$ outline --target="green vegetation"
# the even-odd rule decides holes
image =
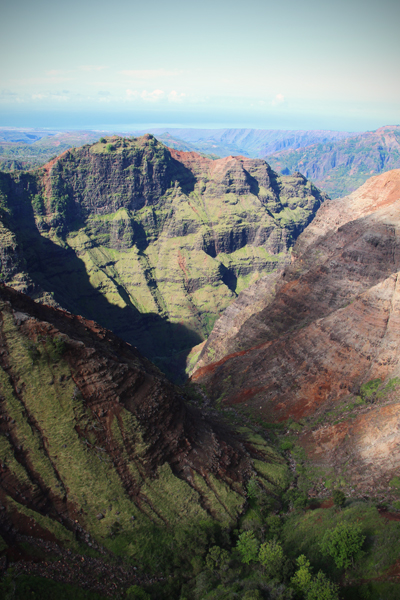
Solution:
[[[347,569],[352,563],[354,567],[354,559],[360,552],[365,539],[361,529],[360,525],[347,523],[339,523],[334,529],[325,533],[321,543],[321,549],[323,553],[332,557],[337,567]]]
[[[346,497],[344,493],[340,490],[334,490],[333,493],[333,500],[336,507],[342,508],[344,505],[346,501]]]
[[[13,576],[15,575],[11,572],[0,581],[0,597],[6,600],[53,600],[57,597],[57,600],[106,600],[106,597],[99,595],[99,594],[84,590],[75,585],[60,583],[44,578],[35,576],[23,575]]]
[[[248,564],[257,560],[258,558],[259,546],[259,542],[255,537],[253,531],[246,531],[239,535],[237,544],[237,548],[240,555],[243,563]]]

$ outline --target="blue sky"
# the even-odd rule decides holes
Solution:
[[[376,128],[382,125],[400,123],[399,33],[400,7],[398,0],[307,1],[291,0],[279,4],[268,0],[183,2],[174,0],[141,2],[120,0],[109,2],[86,0],[57,3],[53,1],[3,0],[0,79],[0,126],[65,127],[143,127],[147,126],[239,127],[302,129],[338,129],[356,131]]]

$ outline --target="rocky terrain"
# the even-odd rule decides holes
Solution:
[[[375,131],[367,132],[340,139],[314,143],[298,149],[291,148],[269,154],[266,158],[273,168],[284,173],[299,171],[333,198],[341,197],[354,191],[370,177],[400,167],[400,126],[384,126]]]
[[[314,220],[296,243],[292,256],[292,263],[279,274],[265,278],[244,292],[223,315],[203,348],[192,379],[205,385],[209,394],[221,406],[248,407],[252,414],[267,422],[296,421],[297,441],[306,451],[309,460],[326,474],[330,469],[335,482],[368,494],[390,489],[389,483],[398,471],[400,455],[398,387],[400,383],[399,346],[400,304],[398,274],[400,269],[399,236],[400,212],[400,169],[370,179],[350,196],[324,203]],[[245,305],[245,318],[239,309]]]
[[[278,177],[263,160],[232,156],[214,161],[198,154],[170,150],[148,135],[137,139],[112,138],[67,151],[38,171],[0,174],[2,218],[1,249],[1,272],[3,281],[37,299],[94,319],[137,347],[164,368],[171,365],[171,356],[178,356],[206,338],[216,319],[240,291],[264,274],[272,271],[287,261],[294,241],[312,219],[325,197],[300,174]]]
[[[0,290],[1,329],[0,334],[0,534],[10,549],[33,538],[56,543],[76,553],[86,546],[96,550],[105,560],[108,552],[129,557],[144,564],[161,552],[164,537],[201,522],[233,523],[245,502],[244,484],[262,463],[261,478],[270,492],[274,489],[273,479],[268,481],[268,464],[272,461],[275,469],[286,469],[282,458],[261,440],[251,445],[192,406],[168,380],[133,348],[94,322],[32,301],[29,297],[3,286]]]

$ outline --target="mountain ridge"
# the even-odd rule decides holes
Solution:
[[[400,167],[400,126],[385,126],[373,131],[351,136],[344,139],[330,143],[315,144],[307,147],[295,150],[286,150],[267,156],[273,167],[281,172],[300,171],[308,178],[312,179],[315,184],[323,189],[333,198],[347,195],[359,187],[372,175],[376,175]]]

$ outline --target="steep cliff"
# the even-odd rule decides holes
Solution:
[[[163,365],[163,357],[179,354],[205,339],[211,330],[215,320],[239,292],[262,275],[285,263],[295,239],[311,220],[325,197],[300,174],[279,178],[263,160],[230,157],[214,161],[196,154],[169,150],[148,135],[137,139],[110,138],[92,145],[67,151],[37,172],[1,175],[2,217],[1,259],[3,280],[20,291],[96,320],[139,348],[143,352]]]
[[[400,347],[399,343],[400,303],[398,276],[400,268],[399,236],[400,226],[400,169],[370,179],[349,197],[325,203],[312,223],[300,237],[294,249],[292,263],[268,285],[268,277],[258,283],[254,293],[257,300],[254,313],[236,321],[235,305],[244,301],[240,297],[223,316],[203,349],[193,379],[206,385],[209,394],[224,405],[245,405],[261,418],[273,422],[294,419],[299,421],[300,441],[316,462],[336,469],[336,477],[346,468],[349,485],[372,490],[374,485],[386,487],[400,465],[399,408],[398,390],[400,370]],[[226,336],[231,322],[235,333]],[[251,297],[250,287],[243,296]]]
[[[101,552],[110,551],[147,563],[164,552],[163,540],[170,535],[179,546],[179,531],[202,524],[219,522],[225,526],[234,523],[246,500],[244,485],[254,471],[252,457],[265,463],[258,480],[263,482],[270,460],[285,472],[284,460],[264,443],[244,446],[239,437],[188,404],[181,392],[132,347],[95,323],[59,310],[38,304],[19,292],[0,286],[0,534],[9,545],[22,540],[21,535],[49,539],[75,551],[84,543]],[[264,481],[269,492],[275,494],[273,481]]]

